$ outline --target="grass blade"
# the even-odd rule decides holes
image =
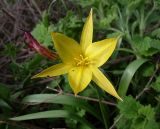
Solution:
[[[135,60],[128,65],[123,74],[121,78],[119,86],[118,93],[122,98],[125,96],[128,89],[130,83],[135,73],[141,65],[145,63],[147,60],[145,59],[139,59]]]
[[[98,111],[94,109],[93,106],[91,106],[85,101],[78,98],[72,96],[62,95],[58,94],[60,95],[54,94],[33,94],[35,95],[30,95],[25,97],[22,102],[25,103],[38,103],[36,104],[43,103],[49,103],[62,104],[78,107],[85,109],[85,110],[94,116],[99,120],[103,122],[103,121],[99,114],[95,112],[97,112]]]
[[[35,119],[50,118],[71,118],[76,120],[83,124],[92,129],[95,129],[95,127],[83,118],[79,117],[80,116],[67,112],[69,111],[63,110],[53,110],[49,111],[46,111],[34,113],[20,116],[9,119],[12,120],[19,121],[28,120]]]

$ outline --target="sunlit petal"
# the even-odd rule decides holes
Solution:
[[[52,38],[54,42],[55,47],[59,55],[63,62],[68,63],[72,63],[74,62],[74,58],[80,55],[81,53],[81,48],[79,44],[74,40],[60,33],[54,33],[53,31],[52,36]]]
[[[111,38],[107,39],[93,43],[91,43],[93,44],[89,46],[86,51],[86,56],[87,56],[91,59],[92,59],[94,64],[98,67],[102,65],[106,62],[113,52],[116,46],[117,42],[117,39],[119,38]]]
[[[80,44],[82,48],[82,50],[84,53],[86,49],[92,42],[93,31],[93,27],[92,12],[92,8],[90,12],[90,13],[84,25],[82,33],[81,38]]]
[[[73,90],[75,94],[77,94],[86,88],[90,81],[91,81],[92,77],[92,72],[90,68],[88,67],[82,66],[80,67],[75,67],[70,70],[68,74],[69,84],[70,82],[71,87]]]
[[[61,75],[67,73],[71,67],[71,65],[66,65],[62,63],[58,64],[57,64],[50,67],[37,74],[32,77],[33,80],[33,78],[44,77],[51,77]]]
[[[101,88],[113,96],[119,99],[120,100],[122,100],[119,96],[115,90],[113,86],[110,82],[103,74],[98,68],[94,68],[92,69],[93,73],[93,77],[92,80]]]

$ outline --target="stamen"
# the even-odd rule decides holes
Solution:
[[[84,59],[83,55],[80,55],[82,61]]]
[[[86,62],[85,65],[89,65],[90,63],[91,62]]]
[[[81,61],[81,59],[74,58],[74,60],[79,61]]]
[[[79,58],[74,58],[76,65],[77,66],[86,66],[90,64],[91,64],[91,60],[90,62],[89,57],[84,57],[83,55],[79,55]]]
[[[77,66],[81,65],[83,62],[81,61],[77,63]]]

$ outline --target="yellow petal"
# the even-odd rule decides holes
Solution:
[[[44,77],[49,77],[61,75],[67,73],[71,67],[71,65],[66,65],[62,63],[58,64],[52,66],[37,74],[32,77],[33,80],[33,78]]]
[[[53,31],[52,36],[52,38],[54,42],[55,47],[58,53],[58,54],[64,63],[72,63],[74,62],[74,58],[80,55],[81,53],[81,48],[79,44],[74,40],[60,33],[54,33]]]
[[[86,51],[86,56],[87,56],[93,61],[94,65],[96,65],[98,67],[102,65],[106,62],[113,52],[116,46],[118,39],[119,38],[110,38],[108,39],[107,39],[93,43],[91,43],[93,44],[89,46]]]
[[[119,96],[115,90],[113,86],[110,82],[99,69],[94,67],[92,70],[93,71],[93,75],[92,80],[101,88],[113,96],[119,99],[120,100],[122,100]]]
[[[86,48],[92,43],[93,30],[93,26],[92,13],[92,8],[90,12],[90,13],[84,25],[81,36],[80,44],[82,48],[82,51],[85,53]]]
[[[86,88],[90,81],[91,81],[92,77],[92,72],[90,68],[85,66],[80,66],[82,67],[75,67],[70,70],[68,74],[68,79],[71,87],[75,94],[75,95],[77,94]]]

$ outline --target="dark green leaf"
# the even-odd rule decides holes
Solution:
[[[12,108],[7,102],[2,99],[0,99],[0,107],[3,109],[7,108],[8,109],[12,109]]]
[[[143,66],[145,67],[142,68],[142,73],[144,74],[141,74],[145,77],[148,77],[152,75],[154,71],[154,64],[149,63],[145,63],[147,64]]]
[[[149,37],[146,37],[134,36],[133,39],[134,44],[133,44],[137,50],[140,55],[147,56],[151,56],[156,53],[159,51],[156,49],[160,48],[160,43],[158,43],[158,41],[153,39]]]
[[[8,100],[10,97],[10,90],[5,84],[1,83],[0,84],[0,98],[5,99],[3,100]]]
[[[149,105],[147,106],[143,106],[138,110],[138,114],[146,117],[148,120],[153,119],[154,119],[155,113],[154,109],[150,107],[152,106]]]
[[[158,28],[154,30],[151,34],[152,36],[156,36],[155,37],[160,39],[160,28]]]
[[[137,117],[138,115],[138,111],[141,106],[139,102],[136,102],[136,100],[130,96],[129,97],[125,97],[122,102],[119,102],[118,105],[119,110],[120,108],[120,113],[124,115],[125,117],[130,119],[131,118]]]
[[[153,83],[152,83],[151,87],[158,92],[160,92],[160,76],[159,76],[155,79],[157,80]]]

